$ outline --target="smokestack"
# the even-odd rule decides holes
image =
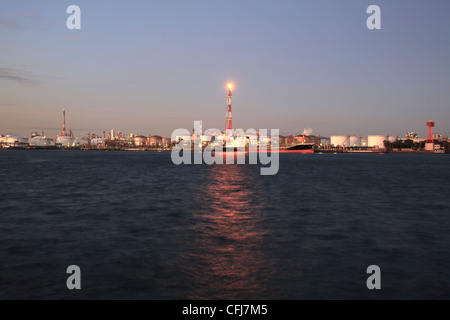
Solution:
[[[65,136],[67,135],[66,132],[66,124],[65,113],[65,109],[63,109],[63,126],[61,134],[61,136]]]
[[[227,103],[226,107],[226,111],[225,130],[225,134],[227,129],[232,129],[232,116],[231,109],[232,91],[232,85],[230,84],[229,83],[228,88]]]

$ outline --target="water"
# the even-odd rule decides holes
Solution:
[[[169,153],[142,152],[34,151],[0,151],[0,299],[374,299],[450,299],[450,208],[448,193],[450,188],[449,155],[312,154],[280,154],[280,172],[274,176],[260,176],[258,165],[173,166]],[[71,291],[66,288],[66,270],[69,265],[79,265],[82,271],[82,289]],[[368,265],[380,265],[382,290],[369,291],[366,286]]]

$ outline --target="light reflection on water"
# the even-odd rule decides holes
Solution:
[[[192,295],[188,297],[197,299],[212,298],[224,299],[238,296],[251,298],[255,298],[267,285],[267,272],[265,267],[269,261],[264,257],[263,244],[263,239],[267,232],[264,228],[261,213],[265,201],[258,194],[253,191],[256,183],[254,178],[259,172],[240,165],[218,165],[210,167],[205,185],[198,187],[202,190],[197,199],[199,210],[193,214],[193,220],[190,227],[195,238],[190,239],[192,250],[183,257],[189,260],[185,265],[185,271],[194,285]]]

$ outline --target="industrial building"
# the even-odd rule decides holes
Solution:
[[[163,148],[167,148],[171,146],[171,139],[166,137],[163,137],[162,140],[162,146]]]
[[[297,135],[293,137],[293,144],[296,145],[305,144],[309,144],[320,145],[321,141],[320,136],[316,136],[312,135],[300,134],[302,135]]]
[[[95,138],[90,141],[91,146],[98,148],[103,147],[107,146],[106,145],[106,143],[107,139],[103,138]]]
[[[133,144],[138,147],[146,146],[147,144],[148,138],[144,136],[140,135],[139,136],[135,136],[131,139]]]
[[[157,135],[153,135],[155,136],[150,136],[148,139],[148,146],[153,147],[161,147],[162,145],[162,137]]]

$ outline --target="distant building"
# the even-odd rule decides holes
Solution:
[[[141,135],[139,136],[134,136],[132,139],[132,141],[134,145],[139,147],[141,146],[145,146],[147,143],[147,137]]]
[[[171,139],[166,137],[163,137],[162,140],[162,147],[166,148],[170,147],[171,143]]]
[[[320,139],[320,143],[325,146],[330,145],[331,143],[331,139],[326,137],[321,137]]]
[[[294,143],[294,137],[291,135],[285,137],[286,141],[285,139],[286,143],[286,146],[292,146]]]
[[[105,147],[106,145],[106,139],[104,138],[95,138],[90,141],[92,142],[90,142],[93,147],[97,147],[97,148],[101,147]]]
[[[294,145],[305,144],[312,144],[319,145],[321,140],[320,137],[312,135],[307,135],[303,134],[301,135],[297,135],[293,137],[293,143]]]
[[[152,147],[161,147],[162,145],[162,137],[157,135],[156,135],[148,138],[148,140],[147,144]]]

